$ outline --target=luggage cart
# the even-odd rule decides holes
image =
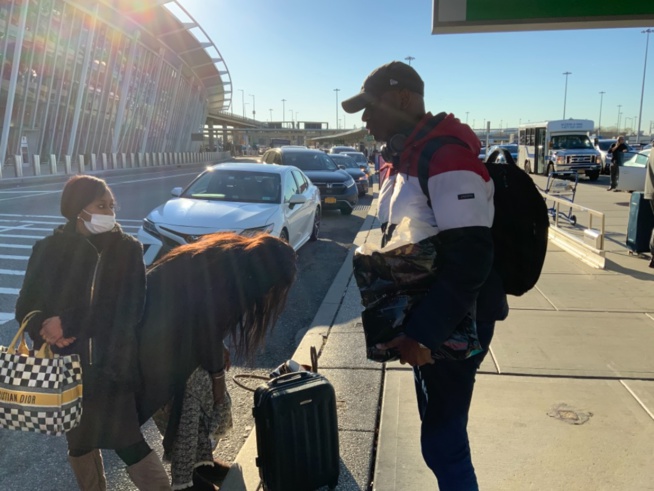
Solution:
[[[578,175],[576,171],[554,171],[549,174],[545,191],[548,195],[566,200],[572,203],[574,199],[578,182]],[[559,210],[558,217],[567,220],[571,225],[576,225],[576,216],[572,214],[572,207],[570,207],[567,214]],[[548,213],[553,219],[557,219],[557,210],[556,203],[552,203],[552,207],[548,208]]]

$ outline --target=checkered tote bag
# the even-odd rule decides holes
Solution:
[[[82,412],[82,370],[78,355],[62,356],[52,354],[45,343],[43,348],[33,355],[21,353],[15,348],[20,338],[24,341],[24,330],[28,322],[38,312],[31,312],[23,321],[18,332],[8,347],[0,346],[0,428],[41,433],[55,436],[62,435],[79,424]]]

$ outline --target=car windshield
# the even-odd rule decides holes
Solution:
[[[592,149],[593,145],[587,135],[561,135],[559,136],[552,136],[552,149]]]
[[[519,146],[510,144],[511,145],[500,145],[501,148],[505,149],[511,153],[517,153],[518,151],[518,147]]]
[[[355,161],[351,157],[344,155],[338,154],[330,155],[330,158],[335,161],[337,165],[340,165],[346,168],[360,169]]]
[[[284,164],[295,166],[303,171],[324,170],[337,170],[338,168],[336,164],[325,154],[321,152],[289,152],[284,155]]]
[[[600,140],[598,144],[600,150],[604,151],[608,151],[610,147],[615,141],[616,140]]]
[[[212,170],[204,173],[196,179],[182,195],[182,197],[217,201],[257,203],[279,203],[281,198],[280,187],[280,176],[274,173],[227,170]]]
[[[344,152],[345,154],[346,155],[352,158],[357,162],[361,162],[366,163],[367,159],[363,153],[356,152]]]

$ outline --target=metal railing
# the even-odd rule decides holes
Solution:
[[[548,207],[548,212],[551,218],[550,239],[558,245],[590,265],[603,269],[605,264],[605,254],[604,243],[606,231],[605,226],[605,213],[575,203],[565,199],[550,195],[541,190],[540,191],[546,202],[552,202]],[[560,220],[561,216],[566,216],[565,209],[576,211],[576,220],[572,223],[568,220]]]

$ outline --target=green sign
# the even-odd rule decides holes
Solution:
[[[613,0],[433,0],[433,17],[432,34],[544,30],[629,27],[641,27],[654,24],[654,0],[627,0],[620,2]]]

